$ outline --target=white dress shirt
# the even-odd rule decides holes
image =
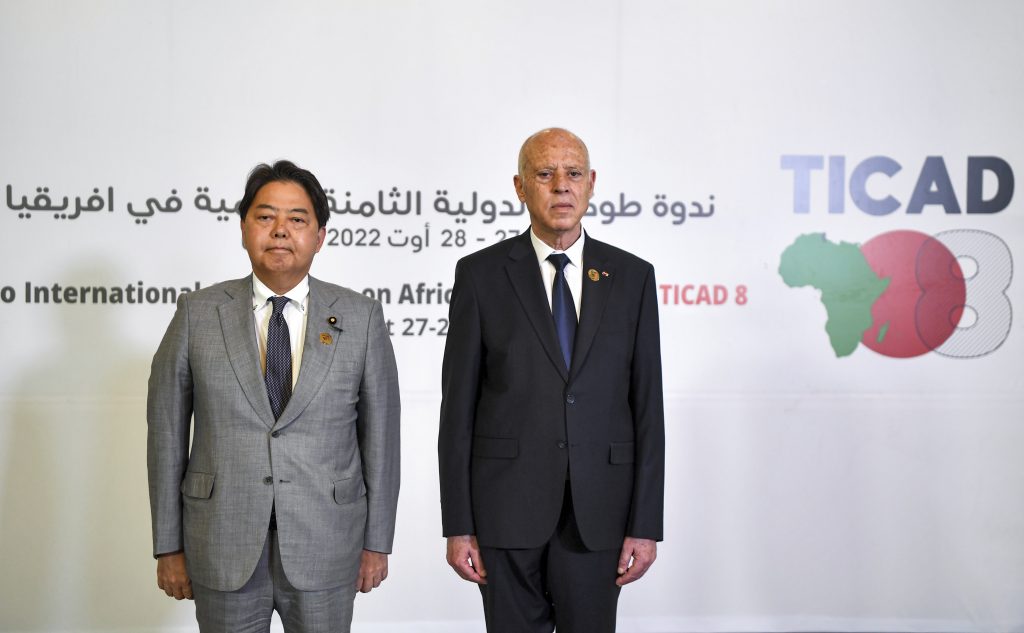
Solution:
[[[569,263],[565,267],[564,272],[575,307],[578,323],[581,309],[582,277],[582,257],[585,238],[585,234],[582,230],[580,236],[566,251],[557,251],[538,238],[531,226],[530,233],[531,241],[537,256],[548,302],[550,309],[552,299],[551,295],[552,287],[556,272],[554,264],[546,260],[551,253],[564,253],[569,257]]]
[[[283,311],[283,316],[288,326],[291,346],[292,370],[292,386],[296,383],[300,368],[306,325],[309,290],[308,274],[294,287],[284,294],[289,300]],[[273,305],[270,301],[271,297],[278,296],[253,273],[253,306],[255,325],[255,332],[259,348],[261,367],[265,374],[266,368],[266,352],[268,325],[273,312]]]

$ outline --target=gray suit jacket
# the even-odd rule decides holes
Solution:
[[[379,303],[356,292],[311,278],[306,331],[299,376],[281,419],[274,420],[264,383],[255,332],[251,276],[184,294],[153,360],[148,397],[148,467],[154,555],[184,549],[191,579],[219,591],[235,591],[249,579],[262,552],[274,505],[283,567],[290,582],[299,590],[318,590],[356,581],[361,549],[391,552],[399,487],[399,388],[393,350]]]

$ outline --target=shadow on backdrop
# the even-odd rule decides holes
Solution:
[[[13,374],[7,399],[5,461],[0,489],[0,557],[6,572],[0,575],[0,631],[120,630],[158,630],[161,624],[187,621],[191,616],[191,603],[176,603],[157,589],[151,547],[145,452],[145,400],[150,361],[174,306],[141,304],[56,304],[52,302],[21,306],[32,314],[30,329],[22,334],[31,337],[36,363]],[[132,283],[111,264],[87,264],[49,282],[70,286]]]

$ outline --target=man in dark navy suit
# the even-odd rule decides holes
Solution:
[[[656,542],[662,539],[664,460],[664,426],[658,314],[653,266],[637,257],[588,236],[580,227],[596,182],[585,144],[570,131],[554,128],[535,133],[523,144],[513,185],[530,212],[531,230],[461,259],[457,264],[443,368],[439,452],[443,532],[447,539],[447,561],[462,578],[480,584],[489,633],[595,633],[614,631],[619,588],[641,577],[656,558]]]

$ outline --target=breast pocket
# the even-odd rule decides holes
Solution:
[[[349,360],[336,360],[331,364],[330,371],[331,373],[344,374],[360,374],[360,369],[359,365],[357,362]]]
[[[345,407],[355,406],[359,399],[359,392],[362,381],[361,367],[357,363],[350,361],[334,361],[331,366],[323,384],[323,394],[325,398],[336,406]]]

